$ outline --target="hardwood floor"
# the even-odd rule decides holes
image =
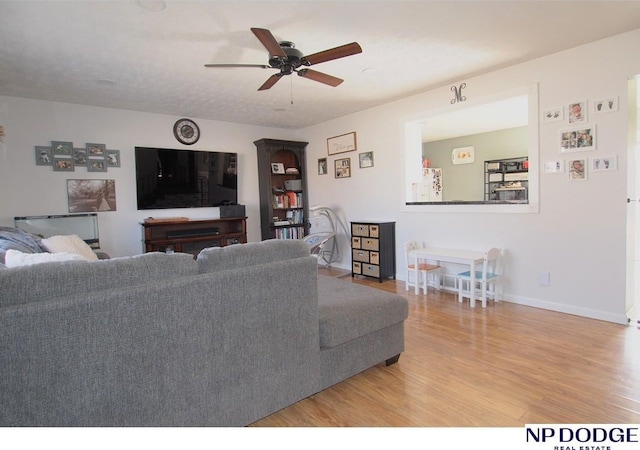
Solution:
[[[375,280],[345,276],[344,281],[369,285],[405,296],[409,302],[409,316],[405,323],[405,350],[398,363],[389,367],[381,364],[252,424],[258,427],[519,427],[525,424],[559,423],[640,423],[640,324],[626,326],[502,302],[471,309],[468,302],[459,303],[453,294],[429,289],[428,296],[406,292],[403,281],[388,280],[380,283]],[[345,272],[338,269],[320,269],[321,273],[335,276]]]

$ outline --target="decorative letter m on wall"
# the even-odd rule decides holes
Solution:
[[[466,83],[462,83],[459,87],[455,86],[451,86],[451,90],[454,94],[454,98],[451,100],[451,104],[454,104],[458,102],[462,102],[466,101],[466,96],[462,96],[462,90],[466,87]]]

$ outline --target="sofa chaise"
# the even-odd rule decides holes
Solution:
[[[154,253],[89,262],[79,261],[48,262],[29,266],[0,269],[0,426],[245,426],[377,364],[395,362],[404,348],[404,322],[409,309],[404,297],[346,281],[318,275],[316,259],[309,255],[308,245],[300,241],[274,240],[203,250],[196,259],[187,254]]]

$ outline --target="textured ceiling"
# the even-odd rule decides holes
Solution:
[[[640,28],[640,2],[599,1],[511,1],[507,2],[455,1],[237,1],[81,1],[0,1],[0,95],[31,98],[294,129],[306,127],[496,69],[634,29]],[[346,80],[336,88],[293,75],[282,79],[269,91],[256,90],[276,70],[252,68],[214,69],[203,67],[207,63],[268,64],[267,52],[251,31],[251,27],[268,28],[278,40],[290,40],[306,55],[355,41],[364,48],[361,54],[316,65],[312,68]]]

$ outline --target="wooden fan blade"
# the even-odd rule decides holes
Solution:
[[[302,58],[303,65],[312,65],[345,57],[360,53],[362,52],[362,49],[356,41],[352,43],[348,44],[323,51],[306,56]]]
[[[265,29],[257,28],[251,28],[251,30],[254,34],[268,51],[270,55],[285,58],[288,56],[286,54],[280,46],[278,42],[269,30]]]
[[[341,84],[344,80],[327,74],[310,69],[302,69],[297,72],[299,76],[303,77],[322,83],[335,87]]]
[[[258,89],[258,91],[270,89],[273,85],[275,85],[278,80],[282,77],[282,73],[276,73],[268,78],[266,82]]]
[[[204,67],[211,68],[256,68],[271,69],[272,67],[268,65],[252,64],[205,64]]]

